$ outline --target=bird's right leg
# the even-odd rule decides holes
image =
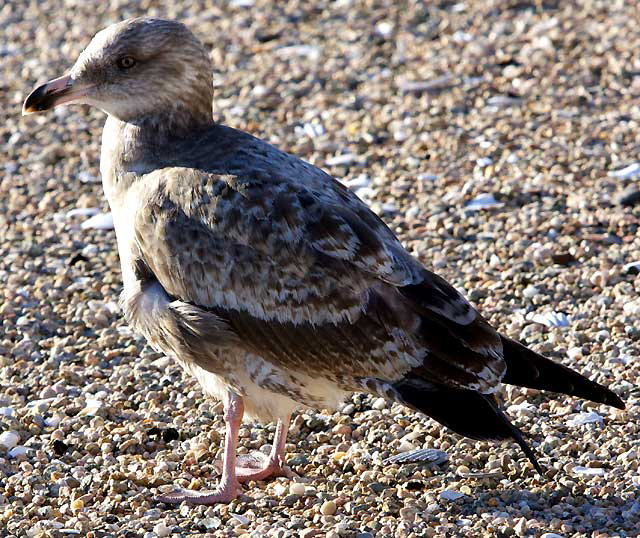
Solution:
[[[253,452],[245,456],[238,457],[236,467],[237,478],[242,483],[248,482],[254,480],[263,480],[267,478],[282,476],[289,478],[294,476],[290,468],[286,466],[285,461],[286,452],[285,448],[286,440],[290,419],[290,414],[279,419],[277,425],[272,448],[268,456],[260,452]]]
[[[242,397],[228,390],[225,402],[225,413],[226,431],[222,471],[222,475],[219,486],[213,491],[201,491],[178,488],[168,493],[157,496],[156,501],[167,503],[178,503],[185,502],[193,504],[213,505],[219,503],[228,503],[240,495],[241,489],[236,472],[236,452],[238,441],[238,435],[244,411],[244,406]]]

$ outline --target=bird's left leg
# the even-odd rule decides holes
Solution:
[[[238,441],[238,435],[244,411],[244,404],[241,396],[229,391],[225,401],[225,413],[226,431],[222,475],[219,486],[213,491],[201,491],[178,488],[168,493],[157,496],[156,501],[167,503],[180,503],[184,501],[194,504],[212,505],[219,503],[228,503],[240,495],[241,489],[236,472],[236,452]]]
[[[285,447],[288,429],[290,421],[290,415],[279,419],[277,424],[272,447],[268,456],[260,452],[253,452],[245,456],[239,456],[236,465],[237,480],[243,483],[255,480],[263,480],[270,477],[285,476],[290,478],[294,475],[289,468],[285,465],[285,458],[286,454]]]

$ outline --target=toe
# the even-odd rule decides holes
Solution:
[[[184,502],[191,504],[211,505],[230,502],[239,496],[239,485],[234,491],[230,488],[207,491],[199,491],[182,488],[176,488],[170,492],[158,495],[154,499],[155,501],[167,504],[176,504]]]

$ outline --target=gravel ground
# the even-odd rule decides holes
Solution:
[[[390,2],[233,0],[211,7],[201,0],[160,2],[53,0],[9,2],[0,7],[1,121],[0,238],[0,536],[274,536],[278,537],[347,536],[638,536],[640,525],[639,412],[640,263],[639,202],[640,43],[636,3],[611,0],[577,2],[545,1]],[[527,431],[549,475],[539,478],[516,447],[468,441],[401,407],[357,394],[339,413],[300,412],[288,440],[288,462],[300,478],[247,485],[246,495],[226,506],[168,508],[151,500],[158,487],[174,483],[196,488],[214,485],[223,428],[220,404],[204,400],[198,386],[170,361],[152,351],[125,326],[116,303],[121,284],[114,234],[108,225],[98,169],[102,113],[79,105],[21,119],[20,103],[35,84],[64,73],[96,30],[131,15],[163,15],[185,21],[212,49],[217,116],[226,123],[265,138],[335,174],[369,202],[417,256],[459,287],[506,333],[610,386],[628,402],[624,412],[563,397],[510,388],[501,393],[515,423]],[[389,456],[425,446],[447,452],[448,463],[381,464]],[[246,425],[241,432],[241,452],[269,443],[274,425]]]

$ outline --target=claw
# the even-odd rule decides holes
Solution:
[[[238,481],[244,483],[251,481],[264,480],[271,477],[286,477],[291,479],[295,476],[289,467],[260,452],[255,451],[248,454],[237,457],[235,470]],[[221,473],[222,468],[222,462],[216,461],[213,466]]]
[[[175,488],[173,491],[153,497],[155,501],[167,504],[175,504],[185,502],[192,504],[208,505],[212,505],[220,503],[228,503],[237,498],[241,492],[239,484],[234,492],[231,488],[211,490],[199,491],[182,488]]]

